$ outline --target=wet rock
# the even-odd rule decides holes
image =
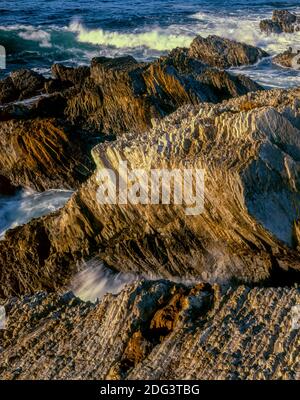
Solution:
[[[284,67],[291,68],[300,69],[300,51],[295,51],[291,48],[288,49],[288,50],[278,55],[273,58],[273,62],[280,65]]]
[[[47,118],[47,114],[52,106],[56,110],[59,100],[55,97],[51,98],[40,99],[37,105],[39,118],[33,119],[36,109],[31,109],[31,118],[19,119],[9,119],[0,123],[0,142],[4,149],[0,156],[0,172],[9,179],[14,186],[30,187],[36,190],[44,190],[54,188],[75,188],[90,175],[94,167],[92,160],[88,156],[92,146],[81,132],[77,132],[71,127],[56,118]]]
[[[210,66],[221,68],[227,68],[250,64],[254,64],[262,58],[269,56],[269,54],[261,49],[253,46],[220,37],[218,36],[212,35],[205,38],[198,36],[194,39],[189,49],[188,54],[190,57],[198,59],[202,62]]]
[[[152,63],[138,63],[131,57],[122,57],[115,59],[101,57],[93,60],[91,66],[91,76],[85,80],[81,91],[69,97],[66,113],[66,118],[74,124],[81,126],[88,130],[96,129],[105,134],[120,133],[132,130],[143,131],[152,125],[152,120],[161,118],[176,110],[180,106],[186,104],[197,104],[205,101],[212,102],[217,102],[230,97],[244,94],[250,91],[262,89],[259,85],[247,78],[231,75],[223,71],[213,70],[204,65],[197,60],[190,57],[184,52],[179,56],[178,52],[172,52],[168,57],[164,57]],[[215,76],[209,80],[208,75]]]
[[[300,16],[292,13],[287,10],[274,10],[273,12],[272,19],[265,19],[260,22],[260,27],[261,31],[268,34],[275,33],[277,34],[285,32],[286,33],[292,33],[296,32],[300,30]]]

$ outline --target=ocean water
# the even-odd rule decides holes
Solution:
[[[73,192],[68,190],[50,190],[40,193],[28,189],[26,190],[22,190],[12,196],[0,196],[0,240],[3,238],[7,230],[26,223],[34,218],[37,218],[50,213],[64,206],[64,205],[71,196]]]
[[[7,55],[7,69],[0,71],[2,75],[12,70],[22,67],[32,68],[47,75],[53,62],[59,62],[69,65],[89,64],[92,57],[101,55],[108,56],[116,56],[130,54],[140,60],[151,60],[178,46],[188,46],[197,34],[205,36],[216,34],[262,47],[274,55],[291,46],[300,48],[300,33],[267,36],[259,31],[259,20],[270,17],[273,9],[288,9],[295,12],[300,12],[300,1],[288,1],[240,0],[225,1],[221,0],[150,0],[146,2],[138,0],[80,0],[76,1],[48,0],[0,0],[0,44],[6,47]],[[268,59],[254,66],[237,70],[246,74],[267,87],[288,87],[300,84],[300,72],[275,66]]]

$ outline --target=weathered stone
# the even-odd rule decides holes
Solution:
[[[218,36],[212,35],[205,38],[198,36],[194,39],[188,51],[188,55],[193,58],[198,59],[202,62],[213,67],[224,68],[234,67],[243,65],[254,64],[262,58],[269,56],[269,54],[261,49],[253,46],[220,37]]]
[[[272,19],[265,19],[260,22],[260,28],[262,32],[266,32],[267,34],[274,33],[278,34],[283,32],[288,33],[292,33],[296,32],[300,30],[300,16],[296,15],[292,13],[287,10],[274,10],[273,12]]]
[[[273,62],[282,66],[289,68],[295,68],[300,69],[300,51],[295,52],[292,48],[289,48],[288,50],[278,55],[273,58]]]
[[[97,168],[96,172],[74,195],[62,210],[52,215],[35,220],[23,227],[7,232],[6,237],[0,244],[0,297],[8,297],[15,293],[25,293],[46,288],[55,290],[68,282],[80,262],[96,256],[104,260],[106,264],[117,270],[149,274],[166,277],[175,276],[198,276],[207,281],[221,281],[268,282],[275,285],[298,281],[299,277],[298,222],[299,187],[300,130],[299,89],[256,92],[215,105],[211,104],[184,107],[157,123],[156,127],[146,132],[120,136],[116,141],[102,143],[92,150]],[[205,172],[205,205],[203,214],[188,216],[184,205],[115,205],[99,204],[97,197],[97,172],[105,167],[117,172],[120,160],[126,160],[130,168],[163,169],[203,168]],[[35,249],[47,243],[47,251],[40,252]],[[37,232],[44,231],[43,241]]]
[[[5,305],[7,317],[5,330],[0,331],[1,342],[0,357],[0,379],[212,379],[299,379],[300,330],[295,328],[293,307],[300,302],[299,288],[250,288],[245,286],[229,289],[206,285],[187,286],[161,280],[136,282],[117,295],[107,294],[99,303],[84,303],[70,294],[62,296],[42,293],[8,301]],[[170,305],[174,306],[170,323],[165,319],[158,319]],[[156,332],[157,324],[167,326],[167,330]]]

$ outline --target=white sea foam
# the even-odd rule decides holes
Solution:
[[[176,47],[180,47],[189,46],[193,38],[190,36],[181,34],[171,33],[173,27],[169,27],[168,30],[158,29],[150,31],[131,33],[110,32],[102,29],[94,29],[90,30],[84,27],[82,23],[74,20],[70,25],[70,31],[76,33],[78,42],[87,43],[98,45],[113,46],[117,48],[135,48],[144,46],[159,51],[170,50]]]
[[[195,24],[195,33],[199,34],[205,37],[212,35],[216,35],[246,43],[252,45],[261,47],[271,54],[276,54],[285,50],[291,45],[300,47],[300,32],[289,34],[285,33],[268,35],[260,31],[259,23],[263,16],[248,16],[235,14],[231,16],[222,16],[217,14],[203,13],[200,12],[193,15],[193,18],[199,22]],[[271,14],[263,17],[266,18],[271,17]]]
[[[133,274],[115,273],[110,270],[97,260],[91,260],[84,265],[84,269],[74,276],[70,288],[74,293],[78,297],[85,301],[95,301],[102,298],[107,292],[115,294],[120,292],[126,284],[131,283],[139,277]]]
[[[0,196],[0,239],[3,239],[4,235],[7,230],[26,223],[32,219],[51,213],[64,205],[70,197],[73,192],[65,190],[50,190],[40,193],[35,192],[31,190],[22,190],[14,196]]]
[[[128,284],[145,279],[148,280],[158,280],[163,278],[150,272],[146,274],[145,273],[137,274],[122,272],[114,272],[108,268],[98,259],[92,259],[82,265],[82,269],[73,278],[69,287],[70,290],[78,297],[85,301],[90,301],[94,302],[103,298],[103,296],[107,293],[117,294]],[[175,277],[170,276],[166,279],[176,283],[182,283],[188,286],[193,285],[202,281],[208,281],[207,276],[203,277],[199,276]],[[220,284],[226,283],[216,277],[212,279],[212,283],[217,282]]]
[[[45,47],[49,48],[52,47],[51,40],[51,35],[47,32],[42,30],[36,29],[29,31],[23,31],[18,34],[22,39],[27,40],[37,41],[41,47]]]

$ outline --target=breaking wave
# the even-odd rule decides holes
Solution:
[[[88,29],[84,27],[82,23],[75,21],[70,24],[70,30],[75,33],[78,41],[84,43],[89,43],[95,45],[113,46],[117,48],[134,48],[144,46],[154,50],[163,51],[172,49],[176,47],[184,47],[189,46],[193,38],[190,36],[179,34],[172,34],[168,32],[173,29],[171,27],[166,30],[158,29],[150,31],[135,33],[123,33],[112,31],[112,32],[101,29]]]
[[[91,260],[84,264],[84,269],[76,274],[73,279],[70,286],[70,290],[72,290],[75,295],[85,301],[90,301],[94,302],[98,299],[100,299],[107,293],[118,294],[126,284],[129,284],[138,279],[138,276],[133,274],[116,273],[105,267],[103,263],[96,260]]]
[[[64,206],[67,201],[73,193],[72,191],[64,190],[50,190],[40,193],[35,192],[27,189],[28,190],[23,190],[13,196],[0,196],[0,238],[2,240],[7,230],[24,224],[31,220],[31,219],[46,215]]]

